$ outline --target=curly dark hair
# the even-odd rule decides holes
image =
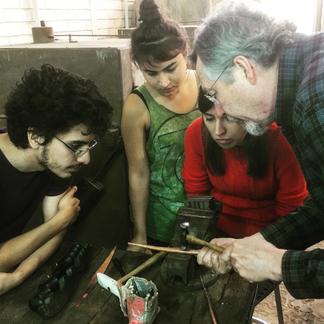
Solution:
[[[84,124],[87,128],[89,134],[93,134],[97,137],[102,137],[105,133],[110,125],[111,120],[112,108],[108,101],[100,94],[94,82],[62,69],[56,68],[49,64],[41,65],[41,70],[33,68],[25,72],[21,80],[9,95],[5,108],[5,112],[7,117],[7,131],[11,140],[17,147],[28,148],[29,146],[27,135],[28,130],[32,129],[33,133],[44,138],[44,144],[48,143],[57,133],[63,133],[80,124]]]

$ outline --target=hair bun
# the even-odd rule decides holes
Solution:
[[[146,24],[150,24],[155,23],[158,21],[162,21],[163,17],[161,15],[159,8],[156,3],[152,0],[142,0],[139,10],[139,21],[141,21]]]

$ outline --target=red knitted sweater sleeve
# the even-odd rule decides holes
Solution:
[[[200,117],[192,122],[187,129],[185,137],[185,145],[184,143],[185,154],[183,170],[183,178],[185,191],[188,196],[209,194],[210,192],[211,184],[210,184],[204,159],[202,138],[201,134],[202,118]]]

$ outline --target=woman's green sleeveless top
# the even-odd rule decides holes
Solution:
[[[178,209],[183,206],[185,199],[185,195],[183,187],[182,174],[181,176],[184,153],[184,138],[186,129],[193,120],[200,116],[200,112],[196,109],[186,114],[178,114],[169,110],[164,106],[155,101],[144,85],[136,89],[144,96],[150,117],[150,127],[146,144],[146,151],[148,156],[150,171],[150,177],[149,200],[147,216],[147,236],[153,239],[165,242],[169,242],[173,236],[176,217]]]

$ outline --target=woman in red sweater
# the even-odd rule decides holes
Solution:
[[[264,227],[293,211],[299,206],[303,204],[307,194],[306,183],[300,167],[291,147],[279,128],[276,124],[272,124],[266,133],[258,137],[247,134],[242,126],[242,122],[223,113],[219,114],[214,107],[210,108],[199,107],[202,112],[202,116],[194,121],[187,129],[185,140],[185,156],[183,172],[184,185],[187,196],[204,195],[211,195],[217,200],[223,202],[223,209],[218,219],[217,229],[232,237],[239,238],[254,234]]]

